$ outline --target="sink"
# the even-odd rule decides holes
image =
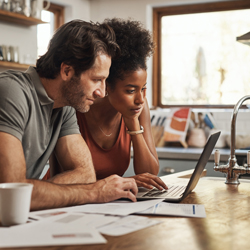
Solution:
[[[204,180],[205,180],[220,181],[225,182],[226,178],[224,177],[219,177],[205,176],[205,177],[200,178]],[[242,183],[250,183],[250,179],[239,178],[239,182]]]

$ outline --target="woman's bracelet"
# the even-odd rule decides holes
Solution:
[[[144,129],[142,125],[140,125],[140,130],[136,131],[131,131],[127,130],[126,133],[131,135],[135,135],[140,134],[144,132]]]

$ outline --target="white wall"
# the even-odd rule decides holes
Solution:
[[[117,17],[124,18],[132,18],[136,19],[140,21],[146,25],[147,23],[147,19],[149,18],[147,9],[148,7],[159,6],[178,5],[183,4],[198,3],[213,2],[217,0],[205,0],[207,1],[201,0],[161,0],[90,0],[90,14],[91,20],[96,21],[101,21],[107,18]]]
[[[73,19],[82,19],[86,21],[102,21],[106,18],[118,17],[125,18],[132,18],[141,21],[147,28],[152,29],[151,22],[152,7],[157,6],[199,2],[205,2],[201,0],[184,0],[180,1],[176,0],[104,0],[52,0],[51,2],[65,6],[65,21],[67,22]],[[36,26],[27,27],[23,26],[0,22],[0,45],[19,46],[20,59],[20,63],[25,63],[24,55],[30,55],[34,64],[37,56],[37,45]],[[152,77],[151,64],[149,64],[148,91],[150,93],[152,89],[151,87],[152,83],[151,79]],[[149,93],[149,104],[151,102],[151,95]],[[216,0],[207,0],[211,2]]]
[[[90,0],[90,17],[92,21],[97,21],[102,22],[106,18],[110,18],[117,17],[126,19],[131,18],[140,21],[144,24],[146,28],[152,31],[152,11],[153,7],[167,6],[176,5],[197,3],[214,2],[218,2],[218,0],[173,0]],[[147,96],[148,101],[150,106],[152,106],[152,59],[150,59],[148,63]]]
[[[0,22],[0,45],[14,46],[18,46],[19,48],[20,62],[24,63],[24,55],[30,54],[28,55],[36,56],[37,52],[37,39],[35,33],[36,35],[36,26],[26,27],[27,26],[16,25]]]
[[[88,0],[53,0],[50,2],[64,6],[65,6],[65,22],[67,22],[73,19],[81,19],[86,21],[90,21],[90,1]]]

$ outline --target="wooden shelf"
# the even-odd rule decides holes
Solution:
[[[30,65],[17,63],[13,62],[4,61],[0,61],[0,68],[7,69],[11,69],[20,70],[24,71],[28,69]]]
[[[0,21],[1,21],[18,24],[19,25],[29,26],[46,23],[39,19],[31,17],[28,17],[24,15],[12,12],[6,11],[0,9]]]

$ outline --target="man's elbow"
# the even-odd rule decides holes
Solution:
[[[77,177],[80,182],[80,183],[87,184],[93,183],[96,182],[96,175],[94,170],[90,171],[91,170],[87,171],[85,169],[81,168],[80,168],[76,171],[78,171],[77,176]]]

